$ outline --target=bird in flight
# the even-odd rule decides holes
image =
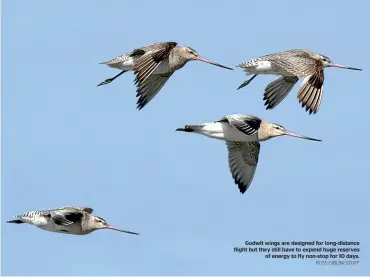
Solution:
[[[317,112],[321,103],[324,79],[324,68],[329,67],[334,67],[353,70],[362,70],[362,69],[336,64],[332,62],[329,58],[323,55],[315,53],[305,49],[296,49],[267,55],[245,62],[238,64],[237,67],[243,68],[247,75],[254,74],[251,78],[242,83],[237,89],[247,86],[258,74],[265,74],[280,75],[281,77],[272,82],[265,88],[264,97],[266,109],[273,109],[285,98],[300,78],[304,78],[298,93],[297,97],[299,101],[309,114]]]
[[[47,231],[68,234],[81,235],[85,235],[97,230],[104,229],[108,229],[136,235],[140,234],[129,231],[119,229],[108,224],[103,218],[92,215],[93,209],[87,207],[69,206],[65,206],[51,210],[32,211],[16,216],[16,220],[7,221],[7,223],[11,223],[20,224],[25,223],[30,224]]]
[[[312,138],[296,134],[286,130],[283,126],[273,123],[268,122],[252,115],[234,114],[222,117],[220,120],[210,123],[206,123],[198,125],[185,125],[185,127],[176,129],[176,131],[191,132],[203,135],[208,137],[225,141],[228,149],[228,157],[229,167],[233,178],[239,189],[242,194],[248,189],[253,179],[258,162],[260,147],[260,141],[264,141],[275,137],[285,135],[315,141],[322,141],[317,139]]]
[[[206,59],[200,56],[195,50],[190,47],[184,46],[177,46],[177,42],[165,42],[161,43],[156,43],[136,49],[129,53],[121,55],[111,60],[102,63],[110,67],[122,70],[119,74],[100,83],[98,87],[110,83],[125,72],[128,71],[133,71],[136,76],[135,80],[135,84],[137,87],[137,109],[141,109],[152,100],[165,84],[175,71],[181,69],[187,62],[196,60],[204,62],[227,69],[232,70],[233,69]]]

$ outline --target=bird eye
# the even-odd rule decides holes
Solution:
[[[187,48],[188,52],[191,54],[196,55],[196,53],[191,49]]]

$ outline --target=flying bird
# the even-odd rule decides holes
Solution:
[[[105,64],[112,68],[123,70],[119,74],[100,83],[99,86],[108,84],[127,71],[133,71],[136,76],[135,80],[135,84],[137,87],[137,98],[138,96],[137,107],[139,110],[149,103],[165,84],[175,71],[180,69],[189,61],[198,60],[227,69],[232,70],[233,69],[206,59],[200,56],[195,50],[190,47],[184,46],[177,46],[177,42],[165,42],[161,43],[156,43],[136,49],[129,53],[121,55],[109,61],[103,62],[100,64]]]
[[[234,180],[242,194],[248,189],[254,176],[258,161],[260,146],[259,141],[264,141],[279,136],[286,135],[309,140],[320,141],[320,140],[296,134],[286,130],[283,126],[265,121],[257,117],[251,115],[236,114],[224,116],[220,120],[210,123],[206,123],[198,125],[185,125],[185,127],[176,129],[176,131],[193,132],[212,138],[226,141],[228,152],[228,160],[231,173]]]
[[[247,75],[254,74],[251,78],[247,80],[238,87],[239,89],[247,85],[259,74],[265,74],[280,75],[281,77],[272,82],[265,88],[264,97],[266,109],[273,109],[285,98],[300,78],[304,78],[298,93],[297,97],[299,101],[309,114],[317,112],[321,103],[324,79],[324,68],[329,67],[335,67],[353,70],[362,70],[362,69],[336,64],[332,62],[329,58],[323,55],[315,53],[305,49],[296,49],[267,55],[236,65],[243,68]]]
[[[7,221],[7,223],[14,223],[18,224],[25,223],[30,224],[47,231],[61,233],[79,235],[85,235],[100,229],[108,229],[136,235],[140,234],[116,228],[108,224],[103,218],[92,215],[93,209],[87,207],[69,206],[65,206],[51,210],[31,211],[15,217],[19,219]]]

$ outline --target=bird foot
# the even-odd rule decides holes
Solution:
[[[106,80],[98,84],[97,86],[100,86],[105,85],[110,83],[115,79],[109,78],[111,79],[106,79]]]
[[[246,81],[241,84],[237,89],[238,90],[248,85],[252,80],[250,79]]]

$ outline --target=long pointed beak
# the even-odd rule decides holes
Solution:
[[[328,67],[334,67],[346,69],[352,70],[356,70],[361,71],[362,69],[352,67],[346,66],[344,66],[339,64],[331,63],[333,64],[329,64]]]
[[[107,229],[109,229],[117,231],[126,233],[130,234],[139,235],[139,233],[137,233],[125,230],[119,229],[115,227],[111,226],[107,226]]]
[[[223,68],[231,70],[233,70],[233,68],[227,67],[223,65],[216,63],[212,61],[211,61],[199,56],[200,57],[195,57],[194,59],[207,63]]]
[[[316,141],[323,141],[318,139],[317,139],[305,136],[304,136],[297,134],[287,131],[285,131],[285,135],[286,135],[299,138],[304,139]]]

